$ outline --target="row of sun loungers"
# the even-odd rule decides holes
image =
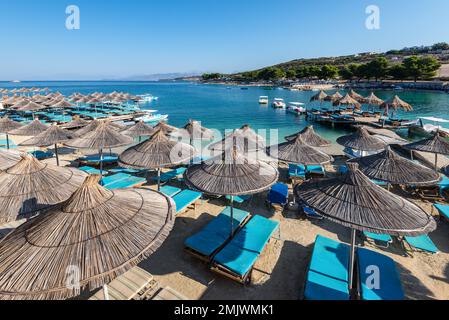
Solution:
[[[279,229],[279,223],[257,215],[251,218],[249,213],[238,209],[234,209],[233,222],[233,232],[235,235],[231,240],[231,223],[230,208],[228,207],[215,218],[199,232],[185,241],[185,250],[204,261],[210,264],[211,270],[218,273],[226,276],[243,284],[249,283],[254,265],[274,233]]]
[[[404,241],[414,250],[435,254],[439,253],[439,250],[433,242],[428,235],[420,235],[422,236],[412,237],[407,236],[403,237],[403,241]],[[393,239],[390,235],[382,234],[377,234],[366,232],[364,232],[365,237],[370,240],[374,241],[377,246],[385,248],[388,248],[391,243],[393,243]]]
[[[138,187],[141,186],[147,182],[146,178],[142,178],[123,173],[118,173],[111,176],[104,177],[101,182],[104,187],[110,190],[126,188]]]
[[[289,172],[288,170],[289,179],[302,179],[302,180],[306,179],[306,174],[324,175],[325,173],[324,168],[321,166],[316,165],[312,166],[307,166],[307,169],[305,166],[301,165],[293,164],[289,164]]]
[[[348,272],[349,266],[350,246],[319,235],[316,239],[308,272],[307,273],[304,294],[304,298],[308,300],[350,300]],[[394,261],[390,258],[379,253],[362,248],[358,248],[356,258],[358,266],[360,296],[362,300],[403,300],[404,296],[398,272]],[[368,278],[373,274],[369,272],[371,266],[376,266],[380,273],[378,279],[380,283],[376,286],[368,285]]]

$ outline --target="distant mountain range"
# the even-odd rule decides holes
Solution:
[[[154,81],[171,80],[175,80],[194,77],[200,76],[203,72],[193,72],[189,73],[169,73],[151,74],[135,75],[124,78],[116,79],[114,80],[129,81]]]

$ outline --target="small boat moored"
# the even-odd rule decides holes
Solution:
[[[285,109],[286,107],[286,102],[285,104],[284,99],[280,98],[275,98],[272,104],[272,107],[276,109]]]
[[[307,110],[306,109],[304,103],[296,102],[290,102],[287,107],[287,112],[294,114],[299,115],[305,114]]]
[[[259,104],[269,104],[269,97],[267,96],[260,96],[259,99]]]
[[[166,121],[168,119],[168,115],[156,114],[157,110],[141,110],[144,114],[144,115],[135,119],[137,121],[142,121],[146,123],[154,123],[162,121]]]

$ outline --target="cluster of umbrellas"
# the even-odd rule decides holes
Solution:
[[[5,95],[10,93],[15,94],[19,93],[20,94],[32,93],[47,92],[49,91],[49,88],[38,88],[34,87],[30,88],[27,88],[23,87],[25,88],[21,88],[7,89],[0,89],[0,94],[4,94]]]
[[[75,93],[69,96],[70,101],[77,103],[83,103],[95,105],[95,104],[108,103],[113,103],[120,104],[127,101],[138,101],[142,99],[138,96],[128,94],[130,93],[116,92],[108,93],[110,94],[104,93],[96,92],[88,95],[84,95],[80,93]]]
[[[59,93],[51,93],[44,96],[40,94],[28,97],[24,96],[14,96],[10,97],[6,96],[3,97],[2,102],[3,106],[7,107],[12,110],[21,111],[36,111],[50,108],[59,109],[66,108],[72,106],[72,104],[66,101],[64,96]]]

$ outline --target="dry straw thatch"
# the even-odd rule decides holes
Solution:
[[[66,129],[75,129],[82,128],[88,125],[90,123],[87,121],[82,119],[78,116],[74,116],[72,120],[72,121],[69,122],[62,125],[60,126]]]
[[[405,148],[412,150],[427,152],[436,154],[449,155],[449,141],[441,136],[438,132],[431,137],[406,145]]]
[[[119,162],[122,166],[135,169],[156,169],[174,166],[185,162],[189,160],[194,156],[195,152],[194,148],[187,144],[170,140],[164,133],[163,129],[159,129],[149,137],[149,139],[137,145],[131,147],[124,151],[119,157]]]
[[[0,132],[3,133],[8,133],[13,130],[17,129],[23,126],[24,125],[19,122],[17,122],[12,120],[7,117],[4,117],[0,119]]]
[[[384,108],[388,110],[391,109],[395,110],[402,109],[406,111],[413,111],[413,107],[410,104],[406,102],[401,99],[396,95],[396,96],[380,105],[381,108]]]
[[[342,97],[343,99],[343,97],[340,92],[337,91],[337,92],[331,95],[328,95],[325,99],[324,97],[324,101],[327,101],[334,102],[341,99]]]
[[[112,128],[108,122],[100,122],[97,127],[93,130],[84,135],[69,141],[65,142],[65,145],[69,147],[83,149],[97,149],[97,150],[109,148],[113,148],[127,145],[133,142],[132,138],[121,134]],[[75,133],[78,134],[79,130]],[[82,130],[86,128],[80,129]]]
[[[32,122],[28,124],[17,129],[13,130],[9,132],[10,135],[23,136],[35,136],[45,131],[50,127],[38,120],[33,120]]]
[[[18,163],[21,159],[21,158],[20,154],[7,151],[0,149],[0,170],[5,170],[13,166]]]
[[[356,230],[396,236],[416,236],[430,233],[436,229],[436,223],[434,219],[416,205],[376,185],[359,170],[357,163],[348,163],[349,171],[341,177],[319,180],[310,180],[296,187],[295,193],[305,204],[332,221]]]
[[[359,102],[362,102],[364,99],[364,97],[353,90],[351,89],[348,94],[349,94],[349,96]]]
[[[179,130],[179,128],[169,125],[164,121],[160,121],[154,128],[155,131],[161,130],[167,135]]]
[[[78,136],[84,136],[84,135],[97,129],[102,123],[106,123],[112,128],[117,131],[125,130],[126,126],[113,122],[105,120],[95,120],[93,121],[92,121],[87,125],[80,129],[75,132]]]
[[[11,167],[0,173],[0,206],[2,209],[0,212],[0,223],[5,223],[19,219],[33,216],[52,206],[68,199],[73,192],[81,185],[86,175],[84,172],[73,168],[59,167],[39,162],[38,160],[29,155],[21,155],[22,159],[18,163]]]
[[[41,104],[36,103],[32,101],[31,101],[26,104],[20,107],[16,108],[16,110],[21,111],[36,111],[41,110],[46,108],[46,106]]]
[[[174,132],[171,135],[175,137],[189,137],[191,141],[192,140],[210,140],[214,139],[214,132],[211,130],[202,126],[200,122],[194,120],[190,120],[182,129]]]
[[[276,158],[276,154],[279,160],[297,164],[308,165],[322,165],[330,163],[333,160],[332,157],[306,144],[300,134],[295,139],[288,142],[282,143],[276,146],[272,146],[268,148],[268,153],[271,157]]]
[[[156,251],[162,244],[172,230],[175,214],[175,205],[170,198],[149,189],[126,189],[110,191],[98,185],[99,176],[89,176],[84,183],[67,201],[19,227],[0,242],[0,264],[2,268],[0,275],[0,299],[12,299],[16,300],[31,299],[64,299],[79,295],[81,289],[92,290],[110,282]],[[78,272],[80,288],[68,286],[75,267]]]
[[[221,196],[224,195],[234,196],[260,193],[268,189],[277,182],[279,174],[277,169],[268,163],[247,158],[235,147],[224,152],[218,156],[188,168],[184,175],[187,185],[195,189],[208,194]]]
[[[400,156],[396,153],[388,146],[385,151],[374,155],[351,160],[350,162],[358,163],[361,171],[370,178],[387,182],[391,184],[408,185],[431,185],[435,184],[441,180],[441,176],[439,174],[432,170]]]
[[[343,98],[335,101],[333,103],[334,106],[347,105],[353,106],[359,109],[361,108],[361,104],[355,99],[353,98],[348,94],[346,94]]]
[[[332,144],[330,142],[324,139],[314,131],[314,129],[312,125],[305,127],[302,131],[301,131],[293,135],[291,135],[284,138],[288,141],[295,140],[297,136],[301,136],[304,142],[309,145],[313,147],[324,147],[329,146]]]
[[[368,131],[363,127],[358,127],[356,132],[352,134],[341,137],[337,139],[337,143],[345,147],[348,147],[356,150],[363,151],[376,151],[384,149],[386,147],[386,143],[379,139],[370,135]]]
[[[243,125],[240,129],[234,130],[234,132],[228,135],[222,140],[212,144],[207,148],[210,150],[222,152],[236,147],[237,148],[246,154],[249,152],[266,149],[266,143],[265,138],[259,135],[248,125]]]
[[[56,125],[52,125],[45,131],[32,138],[31,138],[19,144],[22,146],[27,146],[46,147],[60,143],[62,143],[74,138],[76,136],[73,132],[60,128]]]
[[[310,101],[312,102],[315,101],[325,101],[325,100],[328,96],[325,92],[321,90],[319,93],[311,97]]]
[[[139,138],[143,136],[149,136],[153,134],[155,132],[153,128],[142,121],[139,121],[133,126],[121,132],[122,134],[135,138]]]
[[[377,97],[374,93],[375,92],[371,92],[371,94],[365,98],[363,99],[363,103],[366,104],[371,105],[375,105],[379,106],[383,104],[384,102],[385,101]]]

